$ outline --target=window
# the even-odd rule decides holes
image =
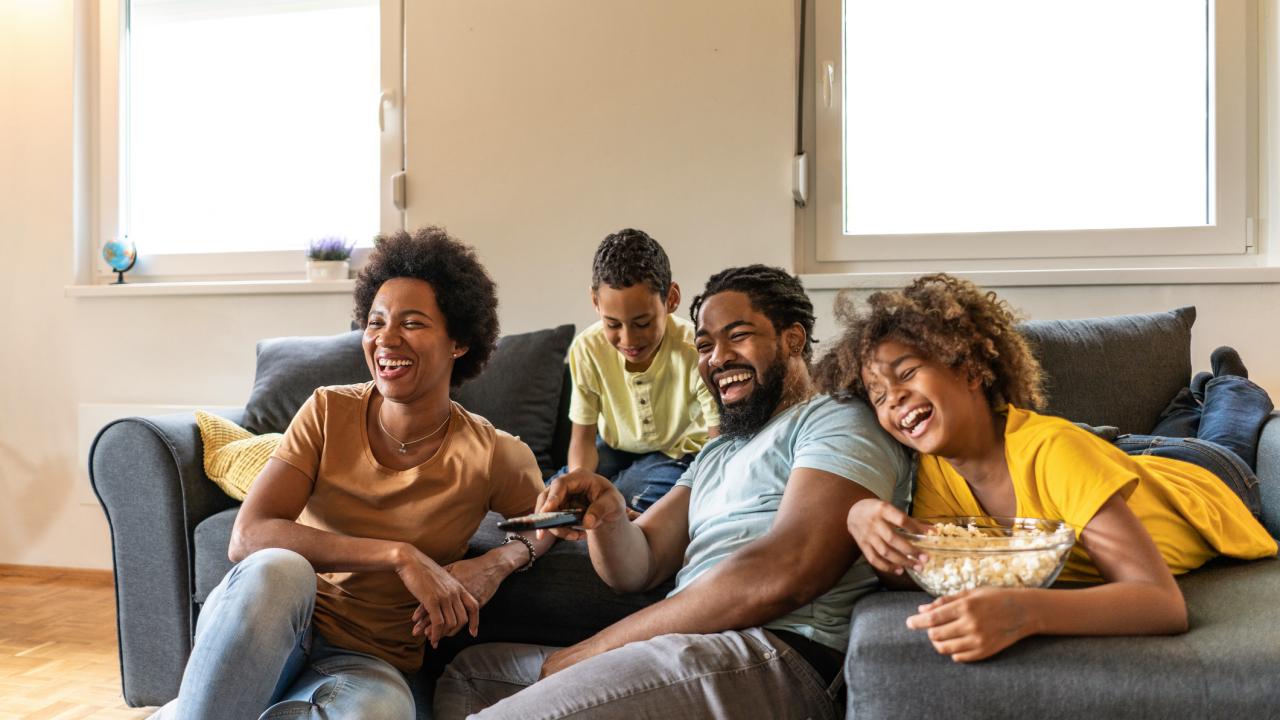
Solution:
[[[101,112],[105,137],[119,137],[115,163],[104,163],[102,241],[124,235],[137,245],[140,260],[134,272],[157,277],[295,275],[302,269],[302,251],[309,239],[338,234],[368,247],[376,233],[400,228],[400,212],[391,200],[390,178],[402,169],[403,146],[398,107],[400,80],[399,3],[376,0],[120,0],[118,25],[103,20],[103,36],[113,28],[121,34],[117,53],[102,56],[118,59],[107,87],[119,102],[116,112]]]
[[[1173,257],[1194,255],[1243,256],[1252,248],[1249,219],[1256,205],[1247,110],[1248,3],[1243,0],[988,0],[887,3],[874,0],[825,0],[817,6],[815,261],[836,263],[995,258]]]

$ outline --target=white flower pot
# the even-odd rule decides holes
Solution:
[[[348,260],[335,260],[329,261],[307,260],[307,281],[327,281],[348,279],[350,267]]]

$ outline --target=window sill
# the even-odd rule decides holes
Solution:
[[[951,274],[968,279],[985,288],[1152,285],[1275,284],[1280,284],[1280,267],[1187,267],[1183,268],[1127,268],[982,271],[956,271]],[[800,277],[807,290],[872,289],[902,287],[926,272],[875,272],[871,273],[836,273],[804,274]]]
[[[147,282],[132,282],[124,284],[69,285],[64,288],[65,296],[76,298],[231,295],[352,294],[354,287],[354,279],[326,281],[284,280],[257,281]]]

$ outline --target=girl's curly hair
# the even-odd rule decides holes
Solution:
[[[477,257],[473,249],[451,237],[440,227],[428,226],[409,234],[402,230],[376,239],[375,248],[357,277],[354,293],[354,319],[362,328],[367,326],[369,310],[378,291],[386,281],[401,277],[419,279],[431,284],[438,305],[445,318],[446,331],[451,339],[469,349],[454,362],[450,382],[456,387],[481,372],[495,349],[499,332],[496,286]]]
[[[1044,408],[1043,371],[1026,338],[1016,328],[1017,317],[1004,300],[969,281],[941,273],[919,277],[903,290],[874,292],[867,300],[867,311],[858,312],[846,291],[840,294],[835,312],[845,327],[842,337],[814,369],[819,388],[839,399],[868,398],[861,372],[877,346],[885,341],[898,341],[915,349],[928,358],[979,379],[992,409],[1008,404],[1030,409]]]

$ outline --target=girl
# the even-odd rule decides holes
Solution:
[[[823,389],[841,399],[867,399],[887,433],[920,455],[911,517],[884,501],[861,500],[849,511],[848,528],[866,557],[889,585],[908,585],[902,567],[924,561],[894,528],[924,531],[913,517],[982,515],[1034,517],[1066,521],[1078,536],[1059,579],[1092,584],[1082,590],[981,588],[936,599],[907,620],[908,627],[926,630],[936,650],[958,661],[981,660],[1032,634],[1079,635],[1171,634],[1187,630],[1187,608],[1173,576],[1196,568],[1219,554],[1248,560],[1276,555],[1277,545],[1256,518],[1260,503],[1253,473],[1229,446],[1253,456],[1260,428],[1272,405],[1264,390],[1226,369],[1245,372],[1233,350],[1215,351],[1215,379],[1195,383],[1204,392],[1204,407],[1179,395],[1172,406],[1181,425],[1219,433],[1223,437],[1158,443],[1128,435],[1140,456],[1132,456],[1066,420],[1033,412],[1044,404],[1041,371],[1005,302],[967,281],[944,275],[922,276],[903,291],[874,293],[865,314],[844,313],[847,328],[838,346],[820,363],[817,374]]]

